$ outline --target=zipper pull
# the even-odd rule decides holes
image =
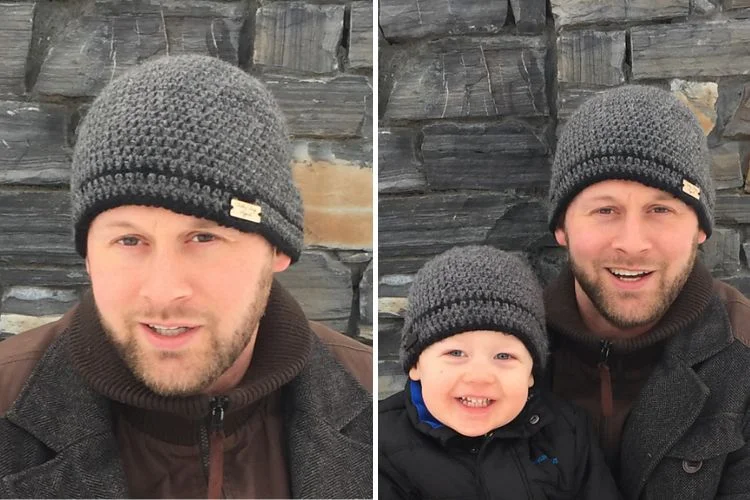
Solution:
[[[213,432],[218,432],[223,431],[224,418],[225,412],[229,404],[229,399],[225,396],[218,396],[210,398],[210,408],[211,412],[210,421],[210,430]]]
[[[222,498],[224,466],[224,428],[223,430],[225,412],[229,405],[229,399],[225,396],[217,396],[211,398],[209,402],[210,406],[209,437],[209,464],[208,499]]]
[[[600,403],[603,417],[611,417],[613,414],[613,394],[610,369],[608,363],[608,358],[610,353],[611,341],[603,339],[600,343],[600,360],[598,364],[600,383]]]

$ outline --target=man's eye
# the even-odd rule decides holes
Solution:
[[[603,207],[605,208],[600,208],[595,211],[597,214],[604,215],[610,215],[614,213],[614,211],[613,209],[608,207]]]
[[[140,242],[139,238],[131,236],[127,236],[117,240],[118,243],[124,246],[137,246]]]
[[[666,214],[671,212],[671,210],[667,207],[661,206],[657,206],[653,208],[652,211],[659,214]]]
[[[200,233],[193,236],[192,240],[199,243],[205,243],[210,242],[216,240],[216,236],[212,234],[208,233]]]

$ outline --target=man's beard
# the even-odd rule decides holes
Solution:
[[[273,279],[272,269],[268,266],[261,271],[255,292],[253,302],[248,305],[247,311],[240,324],[230,337],[223,338],[211,330],[211,325],[219,324],[214,314],[204,314],[200,315],[180,307],[162,311],[147,310],[141,313],[130,313],[126,319],[127,336],[122,341],[120,336],[115,336],[113,327],[99,314],[100,321],[110,341],[115,347],[119,355],[134,376],[155,393],[165,396],[185,396],[198,394],[212,384],[235,363],[244,350],[253,339],[266,308]],[[180,359],[185,353],[163,351],[147,357],[136,338],[140,335],[138,323],[130,318],[159,318],[166,322],[170,318],[203,318],[203,329],[196,335],[207,336],[209,340],[205,351],[201,350],[201,356],[195,363],[193,357],[185,360],[188,365],[179,369],[193,370],[193,376],[166,381],[153,375],[149,364],[174,359]]]
[[[677,276],[670,280],[664,273],[660,272],[661,279],[656,289],[655,302],[647,303],[637,309],[640,313],[629,313],[618,309],[618,297],[607,289],[595,275],[589,275],[583,266],[579,265],[573,257],[568,246],[568,257],[571,269],[576,280],[597,310],[609,323],[620,329],[628,329],[640,327],[655,323],[664,316],[682,290],[690,275],[694,266],[697,255],[697,238],[693,244],[690,256],[685,266],[678,270]],[[640,266],[631,262],[620,262],[610,267],[629,267],[636,268]],[[620,292],[620,296],[636,297],[638,293]],[[594,261],[594,268],[604,269],[600,263]]]

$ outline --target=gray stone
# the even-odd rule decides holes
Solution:
[[[730,275],[736,272],[740,269],[740,236],[738,230],[723,228],[714,228],[711,237],[701,245],[702,260],[713,273],[725,275]]]
[[[421,148],[424,165],[423,170],[430,189],[495,189],[499,190],[516,187],[545,186],[549,183],[549,151],[546,128],[539,130],[518,121],[506,121],[502,123],[478,124],[436,123],[425,126],[422,131],[424,137]]]
[[[254,64],[281,67],[294,70],[317,73],[326,73],[335,71],[339,68],[337,54],[342,39],[345,7],[341,5],[315,5],[298,2],[277,2],[264,5],[257,10],[255,21]]]
[[[730,10],[733,9],[747,8],[750,7],[750,0],[723,0],[724,9]]]
[[[426,43],[410,52],[410,56],[396,69],[385,115],[386,119],[408,119],[413,120],[443,118],[476,117],[491,117],[508,115],[525,116],[548,116],[549,110],[545,90],[546,81],[544,65],[547,49],[543,38],[502,36],[493,38],[452,38]]]
[[[331,137],[343,138],[352,137],[362,137],[366,132],[367,115],[372,105],[372,89],[366,77],[346,75],[332,78],[322,78],[308,79],[277,75],[264,75],[263,79],[276,98],[285,113],[291,133],[296,136]]]
[[[403,298],[407,296],[415,276],[414,274],[381,275],[378,282],[378,293],[379,297]]]
[[[506,20],[508,3],[504,1],[490,0],[379,0],[379,24],[387,40],[401,40],[409,38],[421,38],[429,36],[442,36],[452,34],[459,34],[483,32],[495,32],[503,26]]]
[[[750,21],[732,21],[697,24],[683,24],[640,26],[631,28],[631,54],[633,78],[637,80],[679,77],[745,75],[750,73],[750,54],[746,49],[750,41]]]
[[[23,102],[0,101],[0,184],[49,185],[67,185],[70,175],[69,168],[71,152],[65,141],[67,124],[69,119],[67,109],[60,105]]]
[[[715,12],[718,8],[717,4],[710,0],[691,0],[691,7],[690,9],[692,14],[709,14]]]
[[[72,234],[72,226],[70,221],[69,196],[65,191],[38,191],[15,190],[0,193],[0,232],[3,236],[0,240],[0,266],[14,267],[27,265],[72,266],[80,263],[81,259],[74,250]]]
[[[389,359],[398,361],[401,332],[403,325],[403,319],[399,318],[379,317],[378,345],[379,349],[379,359]]]
[[[323,251],[305,251],[298,262],[291,266],[285,271],[276,275],[280,283],[289,290],[302,307],[309,319],[323,322],[338,331],[346,332],[352,310],[352,281],[350,269]]]
[[[0,308],[4,315],[8,313],[35,316],[45,316],[63,314],[79,301],[78,291],[71,289],[54,289],[34,287],[17,286],[11,287],[4,291]]]
[[[528,195],[490,192],[459,192],[455,193],[435,193],[417,196],[382,196],[379,201],[379,234],[378,243],[379,271],[382,275],[414,273],[430,258],[456,245],[487,244],[510,250],[524,250],[546,245],[554,247],[555,243],[546,226],[546,202]]]
[[[626,31],[607,31],[581,30],[577,31],[564,32],[558,36],[557,41],[558,52],[557,65],[557,77],[559,82],[597,86],[615,86],[625,82],[626,77],[623,68],[625,62],[626,36]]]
[[[732,142],[723,144],[716,148],[710,150],[712,163],[711,169],[714,182],[715,189],[726,189],[742,187],[744,183],[741,170],[739,146],[736,142]]]
[[[724,223],[745,224],[750,224],[750,196],[723,192],[717,193],[715,211],[714,213],[716,221]]]
[[[244,5],[192,0],[180,2],[161,2],[157,0],[141,0],[137,2],[122,2],[109,0],[96,2],[93,11],[73,20],[48,43],[33,89],[37,93],[73,97],[94,96],[112,79],[142,61],[165,54],[198,53],[219,57],[234,64],[238,63],[239,38],[244,18]]]
[[[426,189],[426,180],[424,175],[420,170],[420,163],[416,154],[416,143],[415,130],[395,127],[391,128],[380,129],[378,135],[378,193],[390,193],[420,191]]]
[[[323,161],[333,163],[338,163],[342,162],[353,163],[359,166],[367,167],[371,167],[373,163],[373,141],[369,140],[359,139],[325,140],[305,139],[304,138],[293,141],[293,160],[299,162],[314,162]]]
[[[584,24],[638,21],[647,21],[666,18],[683,17],[689,15],[690,0],[617,0],[605,2],[598,0],[551,0],[551,7],[556,27],[579,24]]]
[[[588,99],[608,89],[600,89],[584,87],[578,87],[574,85],[563,84],[559,84],[557,106],[558,104],[558,120],[563,121],[570,117],[570,115]],[[559,123],[557,129],[558,137],[561,130],[561,124]]]
[[[360,322],[371,326],[373,322],[374,298],[373,265],[371,261],[363,274],[362,279],[359,284],[360,302]]]
[[[33,26],[33,13],[35,2],[16,2],[14,3],[0,3],[1,14],[0,19],[0,94],[23,94],[25,90],[25,77],[27,57],[32,38]]]
[[[62,267],[57,267],[47,266],[43,267],[37,266],[23,266],[7,267],[3,264],[0,268],[0,284],[34,287],[48,287],[59,288],[75,286],[79,287],[89,285],[89,278],[81,259],[76,266]]]
[[[546,0],[510,0],[510,4],[516,24],[517,32],[525,34],[537,33],[543,30],[546,24]]]
[[[742,252],[744,256],[745,262],[750,262],[750,241],[744,241],[741,246],[742,248]]]
[[[382,400],[404,389],[407,379],[407,377],[398,361],[388,360],[378,360],[378,399]]]
[[[373,67],[373,3],[370,1],[356,1],[351,4],[349,46],[348,57],[349,67],[355,69]]]
[[[729,122],[725,127],[723,135],[724,137],[733,138],[741,137],[746,138],[750,135],[750,84],[743,86],[742,95],[740,101],[735,110]]]

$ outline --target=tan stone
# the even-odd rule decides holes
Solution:
[[[294,162],[293,167],[293,176],[301,192],[305,210],[305,244],[346,249],[372,249],[373,222],[372,217],[372,192],[373,186],[372,169],[360,167],[349,162]]]
[[[60,318],[62,315],[36,316],[13,314],[4,314],[0,316],[0,331],[17,334],[54,321]]]
[[[378,314],[381,315],[391,317],[403,317],[407,306],[407,298],[401,297],[378,297]]]
[[[709,135],[715,126],[717,117],[716,108],[716,102],[718,98],[718,87],[717,83],[711,82],[690,82],[678,79],[671,80],[671,91],[693,111],[697,118],[706,136]]]

